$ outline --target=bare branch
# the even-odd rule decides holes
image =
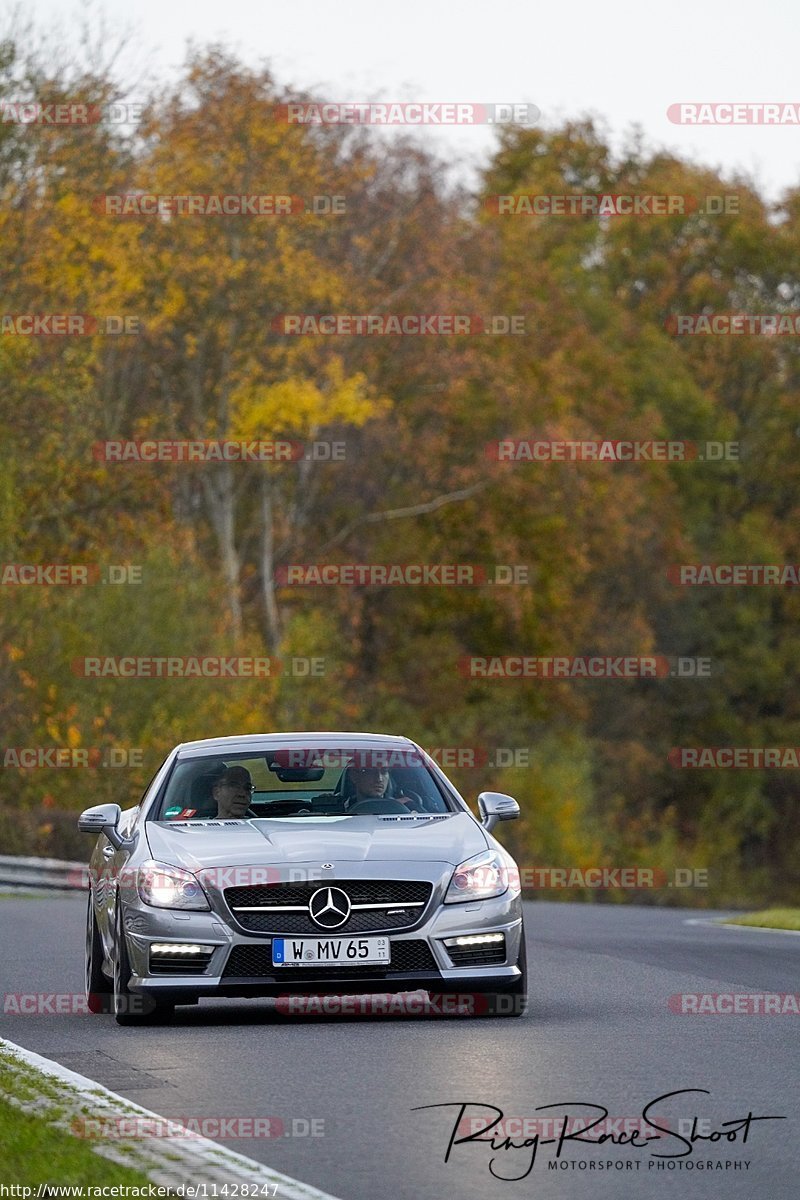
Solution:
[[[321,547],[320,554],[324,553],[345,540],[353,530],[362,525],[422,515],[433,512],[446,505],[467,499],[489,485],[485,480],[458,491],[443,494],[429,501],[415,505],[365,515],[350,522],[331,539]]]

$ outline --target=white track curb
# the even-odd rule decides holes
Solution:
[[[338,1200],[332,1195],[281,1173],[209,1139],[187,1130],[186,1137],[116,1139],[94,1144],[93,1149],[104,1157],[139,1171],[154,1184],[174,1188],[181,1185],[216,1184],[243,1184],[276,1187],[276,1200]],[[21,1076],[27,1067],[48,1077],[48,1091],[38,1104],[23,1103],[26,1110],[40,1107],[46,1121],[48,1108],[54,1108],[53,1123],[69,1131],[73,1118],[109,1120],[119,1117],[142,1117],[164,1121],[163,1117],[130,1101],[88,1078],[1,1037],[0,1048],[18,1061]],[[12,1103],[19,1103],[13,1095],[4,1095],[0,1082],[0,1096]],[[14,1066],[4,1075],[14,1081]],[[267,1194],[250,1192],[256,1196]]]
[[[730,920],[693,918],[684,920],[683,924],[695,926],[700,925],[710,926],[720,929],[726,929],[730,931],[737,931],[756,932],[770,934],[779,934],[800,937],[800,930],[795,930],[740,924]]]

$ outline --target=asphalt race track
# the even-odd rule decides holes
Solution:
[[[345,1200],[374,1200],[383,1194],[402,1200],[519,1200],[625,1200],[629,1197],[746,1200],[794,1200],[799,1195],[797,1098],[800,1063],[798,1015],[682,1014],[669,1009],[669,997],[681,993],[800,992],[800,936],[685,923],[718,914],[617,906],[538,903],[525,906],[532,1004],[521,1020],[460,1017],[286,1016],[270,1002],[228,1000],[179,1009],[172,1024],[121,1029],[109,1015],[0,1015],[1,1036],[75,1069],[163,1116],[278,1116],[301,1135],[315,1118],[324,1135],[231,1141],[232,1148]],[[669,1133],[647,1146],[566,1144],[557,1162],[555,1145],[539,1145],[531,1172],[514,1183],[490,1175],[522,1176],[531,1162],[532,1146],[494,1150],[486,1143],[455,1145],[447,1165],[443,1159],[461,1103],[492,1105],[505,1114],[509,1134],[519,1142],[536,1131],[537,1106],[584,1102],[607,1107],[610,1118],[637,1118],[647,1103],[673,1091],[691,1088],[709,1090],[658,1102],[652,1116],[687,1134],[696,1115],[706,1135],[748,1116],[785,1116],[787,1120],[752,1122],[746,1141],[696,1141],[691,1158],[656,1160],[651,1153],[681,1154],[687,1146]],[[3,993],[82,993],[85,897],[0,899],[0,972]],[[708,1170],[708,1163],[749,1162],[749,1169]],[[411,1111],[424,1104],[453,1106]]]

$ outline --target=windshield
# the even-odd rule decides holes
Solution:
[[[313,748],[293,744],[260,752],[199,756],[177,761],[164,795],[151,819],[168,822],[250,819],[299,818],[311,816],[412,816],[416,814],[444,814],[456,810],[456,804],[447,796],[417,750],[370,747]]]

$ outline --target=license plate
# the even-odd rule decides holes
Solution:
[[[277,938],[272,941],[272,966],[356,966],[376,964],[389,965],[391,956],[389,939],[385,937],[371,938],[342,938],[325,939],[307,938]]]

